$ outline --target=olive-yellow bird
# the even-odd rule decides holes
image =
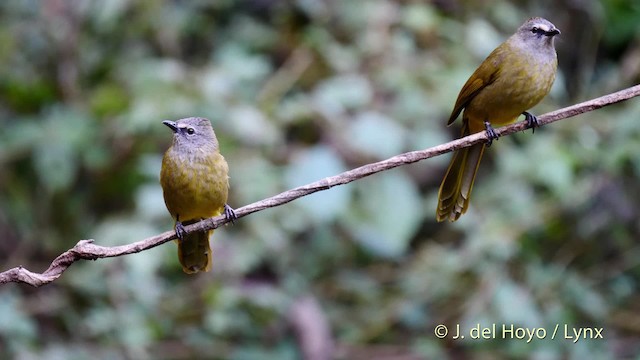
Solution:
[[[493,51],[481,64],[466,82],[459,94],[447,125],[452,125],[462,111],[462,136],[486,130],[490,139],[498,138],[491,125],[502,126],[515,122],[520,115],[524,115],[529,126],[533,128],[537,125],[537,118],[526,111],[541,101],[549,92],[554,81],[557,67],[557,57],[554,45],[554,37],[561,32],[548,20],[539,17],[535,17],[528,20],[510,37]],[[446,220],[455,221],[468,210],[472,188],[485,146],[483,143],[455,151],[439,190],[438,202],[436,218],[438,222]]]
[[[160,180],[167,209],[175,221],[175,229],[178,240],[178,256],[184,272],[189,274],[210,270],[212,266],[212,252],[208,241],[213,231],[186,233],[183,226],[224,213],[228,220],[235,220],[235,213],[227,203],[229,183],[228,164],[219,151],[219,145],[210,121],[204,118],[192,117],[173,121],[163,121],[174,133],[172,146],[164,154],[161,170]]]

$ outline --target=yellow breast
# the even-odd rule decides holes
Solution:
[[[218,153],[206,153],[202,151],[197,151],[187,154],[179,154],[171,148],[166,153],[163,159],[160,180],[163,191],[165,203],[169,211],[174,218],[178,217],[181,222],[215,216],[221,214],[227,201],[229,183],[228,182],[228,166],[223,156]]]
[[[539,103],[549,92],[554,81],[557,64],[557,60],[546,62],[534,61],[525,55],[510,57],[503,62],[495,80],[484,88],[470,101],[465,110],[465,114],[468,118],[480,122],[488,121],[493,125],[501,126],[512,123],[525,111]]]

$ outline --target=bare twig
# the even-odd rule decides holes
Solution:
[[[235,210],[238,219],[255,212],[285,204],[301,197],[339,185],[343,185],[379,172],[430,158],[488,140],[485,132],[480,132],[443,144],[426,149],[404,153],[385,160],[369,164],[286,191],[274,196],[245,206]],[[44,273],[34,273],[21,266],[16,267],[0,273],[0,284],[12,282],[21,282],[37,287],[51,282],[58,278],[69,266],[80,259],[89,260],[126,255],[143,251],[162,244],[176,238],[174,231],[170,231],[130,244],[112,247],[107,247],[95,245],[92,240],[81,240],[71,249],[58,256]],[[591,111],[635,97],[640,95],[640,84],[624,90],[551,112],[538,117],[539,123],[543,125]],[[228,221],[222,216],[218,216],[184,227],[187,232],[215,229]],[[527,124],[523,121],[500,128],[495,131],[501,136],[504,136],[527,129]]]

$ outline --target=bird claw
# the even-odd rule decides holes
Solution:
[[[180,221],[176,221],[175,228],[176,235],[179,240],[182,242],[187,233],[183,225]]]
[[[536,116],[526,111],[522,113],[525,117],[525,121],[527,122],[527,126],[532,129],[532,133],[535,133],[535,128],[540,126],[539,122]]]
[[[491,147],[493,140],[497,140],[499,139],[499,135],[497,134],[495,130],[488,121],[484,122],[486,132],[488,139],[487,147]]]
[[[235,210],[232,208],[227,204],[225,204],[224,207],[224,213],[226,220],[230,221],[233,225],[235,223],[233,222],[237,219],[237,215],[235,214]]]

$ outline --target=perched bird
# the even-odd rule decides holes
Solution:
[[[219,145],[210,121],[204,118],[192,117],[173,121],[163,121],[174,133],[172,145],[163,156],[160,178],[165,204],[170,214],[175,220],[175,229],[178,240],[178,256],[184,272],[189,274],[201,271],[209,271],[212,266],[212,253],[209,243],[209,238],[213,231],[185,233],[184,226],[224,213],[227,219],[234,220],[236,216],[234,211],[227,203],[229,183],[228,164],[219,151]]]
[[[486,130],[490,140],[498,138],[491,125],[502,126],[515,122],[520,115],[524,115],[529,126],[533,128],[537,125],[537,118],[526,111],[541,101],[549,92],[554,81],[557,67],[557,57],[554,45],[554,37],[561,32],[548,20],[536,16],[528,20],[510,37],[493,51],[481,64],[466,82],[459,94],[447,125],[452,125],[462,111],[462,126],[461,137]],[[485,145],[481,143],[455,151],[439,190],[436,218],[438,222],[446,220],[455,221],[468,210],[471,192]]]

